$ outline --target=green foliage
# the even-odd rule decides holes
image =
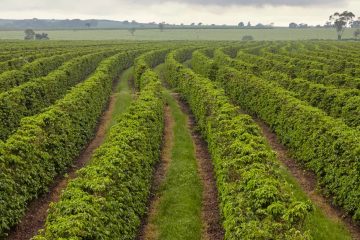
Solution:
[[[201,50],[195,51],[192,55],[192,62],[191,67],[198,73],[212,80],[213,80],[216,78],[217,66],[213,61],[205,61],[206,58],[207,60],[207,56],[205,56],[205,51],[209,49],[204,49],[206,50]]]
[[[144,54],[135,60],[136,61],[134,65],[134,71],[135,85],[141,90],[143,86],[147,86],[147,82],[143,82],[141,81],[141,77],[144,73],[146,71],[150,68],[152,68],[164,62],[166,56],[170,50],[168,49],[164,49],[160,50],[154,50]]]
[[[19,85],[30,80],[30,79],[39,77],[44,76],[61,66],[63,63],[71,58],[81,55],[81,53],[66,53],[68,54],[58,55],[38,59],[25,65],[19,70],[6,71],[0,75],[0,93],[6,91],[10,90],[11,88]]]
[[[318,72],[324,72],[321,70],[316,70],[316,67],[303,65],[299,67],[295,63],[290,63],[291,59],[287,61],[287,65],[277,62],[282,56],[276,57],[276,60],[271,61],[264,57],[246,54],[239,52],[238,59],[233,59],[226,55],[220,49],[215,52],[215,66],[220,65],[227,65],[233,67],[238,70],[243,72],[245,71],[258,76],[269,81],[276,83],[290,91],[298,98],[307,102],[313,106],[321,109],[331,116],[336,118],[340,118],[349,126],[356,128],[360,126],[360,104],[359,100],[360,92],[356,89],[350,89],[344,88],[340,89],[331,85],[325,85],[317,82],[326,82],[327,84],[342,85],[349,84],[354,81],[344,80],[351,77],[345,74],[334,74],[326,75],[323,73],[320,78]],[[257,65],[259,67],[253,67],[243,68],[244,63],[240,58]],[[306,78],[313,81],[309,81],[301,78],[293,78],[297,76],[305,75],[305,73],[299,74],[300,71],[295,69],[299,69],[306,72]],[[203,62],[214,62],[209,59],[204,59]],[[344,77],[340,81],[340,76]]]
[[[324,111],[330,116],[337,118],[341,118],[347,125],[356,128],[360,126],[360,91],[356,89],[339,89],[333,86],[328,86],[321,84],[312,83],[303,79],[291,79],[278,72],[266,71],[261,74],[264,79],[278,83],[283,87],[292,92],[294,92],[296,97],[307,102],[311,105],[319,108]]]
[[[170,53],[166,59],[166,76],[172,86],[177,88],[189,104],[200,128],[209,145],[209,149],[214,163],[217,184],[220,197],[220,206],[223,217],[223,223],[226,239],[309,239],[308,234],[303,232],[302,224],[306,216],[311,210],[311,204],[296,200],[293,195],[288,184],[281,176],[275,154],[270,150],[256,125],[248,115],[239,114],[239,110],[230,103],[224,92],[208,80],[195,74],[190,70],[183,67],[179,62],[186,60],[186,56],[191,56],[192,49],[182,49]]]
[[[66,91],[70,88],[84,80],[91,72],[95,70],[98,64],[104,57],[109,56],[112,52],[101,52],[99,53],[93,53],[73,59],[62,66],[45,77],[38,78],[7,91],[0,94],[0,139],[5,140],[19,127],[21,119],[27,116],[31,116],[37,114],[43,109],[49,106],[66,94]]]
[[[50,50],[46,52],[38,51],[32,51],[26,50],[28,51],[23,51],[18,54],[14,53],[9,54],[11,57],[6,58],[6,60],[0,62],[0,73],[2,73],[6,71],[17,70],[29,63],[30,63],[38,59],[45,57],[49,57],[56,53],[62,54],[61,53],[56,51],[57,50]]]
[[[89,165],[79,171],[77,178],[71,181],[63,193],[59,202],[51,206],[44,231],[33,239],[59,239],[63,238],[72,239],[134,239],[146,209],[146,205],[149,195],[154,165],[159,158],[163,129],[163,109],[164,105],[162,97],[161,84],[156,74],[148,69],[141,77],[140,82],[145,82],[137,100],[132,102],[131,106],[118,119],[116,124],[112,127],[105,143],[95,152]]]
[[[296,98],[303,99],[316,106],[323,109],[331,115],[341,117],[351,126],[359,127],[359,94],[357,90],[343,89],[313,83],[300,79],[289,79],[286,73],[282,75],[275,71],[256,72],[263,78],[258,78],[250,70],[240,68],[239,71],[225,66],[221,59],[227,59],[228,66],[237,66],[231,58],[223,55],[219,50],[215,55],[215,59],[218,63],[219,69],[217,79],[225,88],[231,98],[249,111],[254,113],[270,124],[284,143],[291,148],[296,157],[317,173],[320,185],[326,189],[327,194],[333,195],[333,201],[353,215],[355,219],[359,220],[355,213],[359,208],[358,202],[360,202],[358,172],[352,169],[357,169],[359,163],[358,158],[360,149],[359,140],[359,132],[348,127],[343,123],[327,116],[323,112],[309,106]],[[247,55],[247,59],[258,59],[260,68],[273,69],[273,66],[263,64],[262,57]],[[280,87],[277,82],[294,92],[289,92]],[[319,71],[308,65],[309,72]],[[237,56],[245,56],[241,51]],[[272,83],[268,82],[263,79],[274,81]],[[204,58],[203,61],[212,61]],[[206,62],[201,65],[206,66]]]
[[[195,155],[194,143],[189,130],[187,121],[188,116],[184,113],[170,92],[166,91],[164,95],[169,106],[174,121],[173,130],[173,139],[171,153],[171,159],[168,166],[164,181],[162,182],[158,192],[156,193],[159,198],[159,203],[156,207],[154,221],[149,223],[154,225],[159,239],[186,240],[196,240],[201,239],[201,235],[203,228],[203,224],[201,216],[202,206],[203,187],[200,179],[197,161]]]
[[[111,92],[113,80],[122,70],[127,68],[132,64],[137,52],[120,53],[102,61],[92,76],[72,89],[66,96],[44,111],[37,115],[23,119],[19,128],[0,148],[0,165],[1,169],[0,180],[0,216],[0,235],[4,235],[5,231],[16,224],[25,211],[27,203],[45,191],[56,175],[64,171],[65,169],[86,145],[93,134],[100,116],[107,102]]]
[[[327,116],[321,111],[311,107],[296,98],[289,92],[275,85],[253,75],[246,73],[242,73],[234,69],[223,66],[219,69],[218,80],[224,87],[231,98],[249,111],[255,113],[271,126],[285,145],[291,149],[295,157],[300,160],[316,173],[318,177],[319,184],[326,189],[327,193],[333,195],[333,199],[334,203],[343,207],[347,212],[352,213],[358,211],[360,202],[359,189],[360,184],[357,171],[359,163],[360,150],[359,139],[359,132],[348,127],[342,122]]]

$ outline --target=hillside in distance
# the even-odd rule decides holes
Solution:
[[[35,18],[31,19],[0,19],[0,30],[22,30],[30,28],[35,30],[40,29],[89,29],[126,29],[133,28],[146,29],[159,28],[159,24],[163,25],[164,27],[179,28],[236,28],[239,26],[231,25],[223,25],[225,24],[218,25],[214,24],[208,25],[203,25],[202,23],[180,24],[158,23],[154,22],[145,23],[141,23],[134,20],[130,21],[126,20],[122,21],[101,19],[89,19],[85,20],[79,19],[42,19]],[[273,28],[269,25],[258,24],[250,28]]]
[[[135,21],[125,21],[103,20],[91,19],[87,20],[75,19],[66,19],[62,20],[54,19],[40,19],[34,18],[32,19],[0,19],[0,29],[24,29],[28,28],[37,29],[68,29],[91,28],[129,28],[133,27],[140,28],[153,28],[159,26],[155,23],[139,23]]]

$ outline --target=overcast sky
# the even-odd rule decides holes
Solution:
[[[158,22],[164,21],[168,23],[182,23],[189,24],[193,22],[201,22],[205,24],[236,24],[241,21],[246,22],[250,20],[252,24],[260,23],[267,24],[274,23],[279,26],[286,26],[290,22],[302,22],[314,25],[325,23],[329,15],[337,11],[341,11],[346,10],[353,11],[356,16],[360,16],[360,0],[252,0],[151,0],[49,0],[0,0],[0,18],[20,19],[27,18],[42,18],[53,19],[76,18],[87,19],[91,18],[121,20],[135,20],[139,22],[149,22],[153,21]]]

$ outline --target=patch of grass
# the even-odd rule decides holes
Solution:
[[[164,181],[159,190],[160,200],[155,218],[154,223],[158,230],[159,239],[171,239],[192,240],[201,239],[202,222],[201,221],[202,185],[198,173],[194,147],[192,138],[187,127],[187,117],[180,109],[177,103],[173,98],[168,91],[165,91],[165,97],[170,107],[172,115],[174,119],[174,140],[170,164]]]
[[[195,149],[192,138],[187,126],[187,116],[181,110],[175,99],[171,95],[169,91],[164,91],[164,96],[169,106],[174,121],[173,130],[173,143],[171,153],[171,158],[165,178],[160,187],[157,194],[160,198],[155,214],[154,219],[150,220],[156,229],[158,239],[187,240],[192,240],[201,239],[202,223],[201,219],[202,197],[202,184],[198,174],[197,165],[195,154]]]
[[[313,239],[320,240],[350,240],[352,239],[350,234],[346,228],[341,222],[337,222],[329,218],[325,215],[321,209],[314,204],[314,210],[306,219],[304,227],[311,232]],[[283,164],[280,169],[282,174],[285,178],[293,187],[292,189],[296,197],[301,200],[309,200],[309,199],[296,180],[286,168]]]
[[[132,101],[132,92],[130,88],[129,87],[129,81],[133,76],[133,67],[127,69],[122,73],[114,94],[116,95],[116,100],[113,113],[112,114],[111,121],[107,129],[108,131],[116,122],[117,117],[122,113],[126,111],[126,110],[130,105]]]
[[[158,29],[150,29],[136,30],[134,37],[127,29],[98,29],[76,30],[42,30],[48,33],[51,40],[213,40],[218,41],[222,40],[239,41],[246,35],[250,35],[254,37],[254,40],[299,40],[322,39],[326,39],[337,40],[336,30],[332,28],[317,28],[295,29],[290,29],[286,27],[279,27],[272,29],[166,29],[162,32]],[[24,32],[19,30],[9,31],[0,30],[0,39],[24,40]],[[352,38],[355,29],[346,29],[344,33],[344,38]]]

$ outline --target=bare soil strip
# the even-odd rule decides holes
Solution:
[[[9,233],[8,240],[25,240],[30,239],[37,234],[38,230],[42,229],[45,223],[50,202],[58,202],[62,192],[66,187],[69,181],[70,180],[76,177],[76,171],[85,166],[90,160],[94,150],[98,148],[103,143],[108,125],[110,124],[116,100],[116,95],[115,93],[111,95],[107,108],[99,121],[95,136],[78,158],[74,162],[72,166],[66,172],[67,178],[63,175],[56,178],[53,185],[49,188],[49,192],[42,195],[30,203],[26,212],[20,223]]]
[[[194,142],[199,174],[203,185],[202,216],[203,227],[202,236],[202,240],[219,240],[224,239],[224,231],[222,227],[221,222],[218,198],[218,193],[214,173],[214,171],[210,154],[208,150],[207,144],[202,138],[200,133],[196,131],[196,122],[194,117],[191,112],[189,106],[185,102],[180,100],[179,94],[173,94],[174,98],[176,99],[182,110],[185,114],[189,116],[188,121],[188,127],[191,133]]]
[[[344,211],[332,205],[330,199],[328,199],[317,192],[317,184],[316,175],[312,172],[306,169],[296,162],[290,155],[285,146],[281,144],[277,137],[265,123],[261,120],[257,118],[253,118],[260,128],[263,134],[272,148],[277,154],[278,159],[285,165],[290,172],[295,178],[303,190],[312,201],[316,205],[322,210],[327,217],[335,221],[339,222],[343,222],[348,229],[351,234],[353,239],[360,240],[360,227],[355,224],[351,219],[351,217],[347,216]]]
[[[148,205],[148,216],[144,220],[140,229],[137,239],[142,240],[153,240],[158,239],[158,233],[156,227],[153,223],[153,219],[155,218],[159,203],[160,203],[160,197],[158,193],[159,188],[164,180],[171,161],[171,151],[173,147],[174,139],[174,133],[173,129],[174,125],[174,120],[171,114],[170,106],[165,106],[165,123],[164,130],[163,143],[161,155],[161,160],[156,167],[153,179],[153,182]]]

